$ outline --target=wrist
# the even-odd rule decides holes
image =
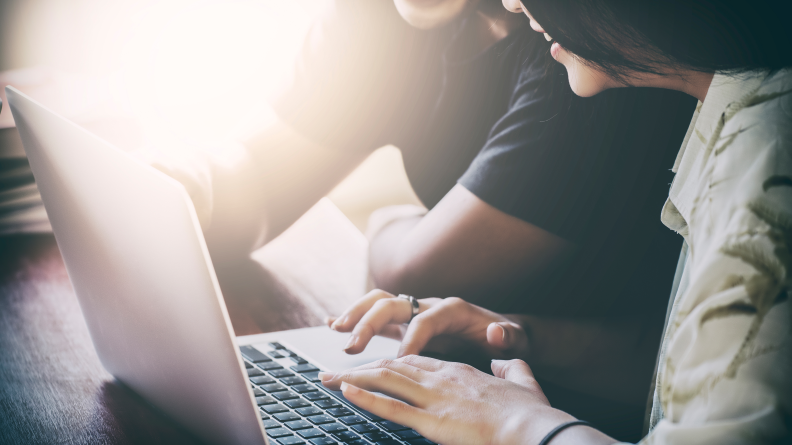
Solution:
[[[572,421],[577,420],[574,416],[546,405],[538,409],[516,413],[508,418],[501,429],[500,437],[494,442],[505,445],[520,445],[529,444],[536,445],[552,430],[559,425]]]

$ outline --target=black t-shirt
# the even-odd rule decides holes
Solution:
[[[298,62],[291,87],[273,104],[280,117],[306,136],[340,150],[371,149],[391,143],[401,149],[405,168],[416,195],[431,209],[457,182],[493,207],[577,243],[582,248],[573,263],[541,289],[516,286],[512,293],[531,296],[519,298],[521,309],[539,313],[574,315],[598,315],[604,312],[662,309],[666,303],[681,239],[663,226],[658,218],[672,178],[671,168],[695,105],[695,100],[675,91],[631,88],[607,91],[591,99],[577,98],[570,89],[562,67],[550,59],[548,43],[526,25],[480,54],[468,58],[465,43],[473,30],[467,17],[438,29],[424,32],[406,25],[390,2],[363,0],[337,0],[333,8],[313,27]],[[515,309],[514,301],[507,305],[494,304],[493,309]]]

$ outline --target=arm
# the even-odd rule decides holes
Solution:
[[[276,121],[244,144],[247,149],[245,158],[229,166],[217,163],[212,165],[212,187],[213,204],[211,224],[205,232],[207,243],[214,259],[233,259],[244,257],[282,232],[355,168],[370,153],[367,149],[334,149],[320,145],[301,135],[284,123]]]
[[[370,256],[370,269],[377,286],[389,292],[441,297],[455,295],[480,305],[500,290],[507,289],[518,279],[537,283],[571,256],[574,251],[572,243],[490,206],[460,185],[456,185],[426,216],[398,220],[384,227],[371,241]]]

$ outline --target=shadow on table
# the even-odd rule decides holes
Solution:
[[[135,444],[154,443],[181,444],[203,444],[201,440],[172,420],[165,414],[151,405],[129,388],[119,381],[108,381],[102,385],[97,395],[97,402],[99,406],[96,412],[97,416],[90,430],[97,432],[105,429],[104,434],[121,440],[117,443],[131,443]]]

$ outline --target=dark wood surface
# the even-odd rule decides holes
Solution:
[[[130,443],[163,444],[201,443],[197,439],[114,379],[101,365],[95,352],[75,294],[53,235],[0,235],[0,444],[125,444]],[[361,274],[365,269],[365,239],[325,201],[312,210],[296,227],[258,253],[255,260],[216,267],[236,335],[241,335],[318,325],[325,315],[338,312],[360,295],[365,278]],[[324,243],[315,242],[334,230],[336,236]]]

